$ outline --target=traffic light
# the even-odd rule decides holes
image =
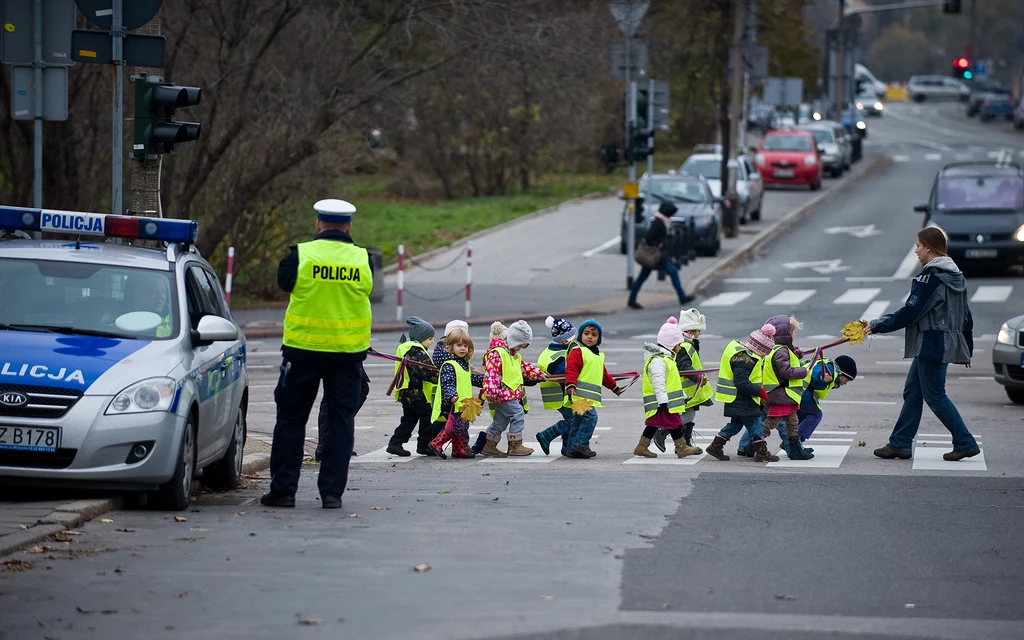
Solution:
[[[972,65],[970,61],[967,57],[960,57],[953,60],[952,76],[964,79],[970,79],[974,76],[971,70]]]
[[[648,128],[649,91],[645,89],[637,89],[636,114],[636,121],[638,128],[643,129]]]
[[[960,14],[961,10],[961,0],[944,0],[943,5],[943,14]]]
[[[195,106],[200,102],[201,89],[196,87],[185,87],[150,80],[146,78],[135,78],[134,131],[133,152],[140,154],[163,154],[172,152],[174,145],[178,143],[199,140],[201,124],[192,122],[178,122],[173,119],[176,109]]]
[[[630,129],[630,134],[629,147],[627,150],[627,158],[629,162],[636,162],[644,160],[654,153],[653,139],[654,133],[653,129],[641,127],[638,122],[632,125]]]

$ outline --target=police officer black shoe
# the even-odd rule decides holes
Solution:
[[[283,494],[271,492],[268,492],[260,498],[260,503],[265,506],[278,507],[286,507],[291,508],[295,507],[295,498],[294,494]]]
[[[340,509],[342,506],[342,498],[339,496],[321,496],[322,508],[327,509]]]

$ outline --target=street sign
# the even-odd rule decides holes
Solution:
[[[33,4],[30,0],[0,0],[0,22],[4,26],[0,33],[0,60],[7,64],[32,64],[35,58],[34,37]],[[47,65],[69,66],[74,64],[70,54],[71,50],[71,33],[74,29],[76,14],[73,0],[43,0],[42,62]]]
[[[612,2],[608,5],[611,12],[618,24],[623,35],[628,38],[632,38],[636,32],[649,6],[649,2],[644,1],[642,2]]]
[[[977,77],[982,77],[987,75],[987,60],[976,60],[974,74]]]
[[[635,199],[639,197],[638,182],[626,182],[623,186],[623,197],[627,199]]]
[[[43,120],[60,121],[68,120],[68,97],[67,93],[68,69],[64,66],[50,66],[42,69],[43,83],[42,90]],[[11,117],[16,120],[33,120],[35,112],[35,95],[34,70],[32,66],[12,65]]]
[[[122,26],[128,30],[137,29],[150,22],[160,9],[163,0],[128,0],[123,2],[122,17]],[[112,26],[112,17],[113,13],[111,0],[74,0],[79,9],[89,22],[103,29],[109,30]]]
[[[164,36],[134,34],[126,34],[123,39],[123,51],[124,65],[161,68],[165,63],[166,42]],[[106,32],[90,30],[74,29],[72,36],[72,56],[74,60],[88,63],[109,64],[114,62],[113,51],[113,38]]]
[[[629,76],[634,79],[646,77],[647,69],[647,43],[641,40],[633,40],[630,44],[630,52]],[[611,46],[612,76],[618,79],[625,79],[627,74],[626,45],[626,41],[614,41]]]
[[[654,81],[654,94],[653,99],[654,113],[653,124],[654,128],[665,131],[669,130],[670,126],[670,112],[669,108],[670,88],[668,81]]]
[[[777,106],[800,106],[803,96],[803,82],[802,78],[780,78],[772,77],[764,80],[763,98],[765,103]]]
[[[769,47],[749,43],[745,43],[742,49],[742,58],[744,65],[744,70],[749,73],[749,82],[756,84],[762,82],[768,75]],[[735,49],[730,48],[729,66],[731,70],[735,55]]]

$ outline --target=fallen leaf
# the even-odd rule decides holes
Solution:
[[[246,513],[244,512],[238,512],[233,515],[233,518],[238,518]]]
[[[34,568],[34,562],[18,559],[13,559],[3,562],[0,566],[0,571],[9,572],[17,572],[24,571]]]
[[[795,600],[796,598],[795,596],[787,595],[774,595],[775,599],[780,600]]]
[[[203,538],[199,537],[183,537],[181,538],[175,538],[175,542],[176,541],[195,542]]]
[[[94,611],[90,609],[85,609],[79,606],[76,606],[76,611],[82,614],[86,614],[86,615],[94,613]]]
[[[424,563],[415,566],[413,569],[416,572],[425,572],[431,570],[431,565]]]
[[[180,599],[185,597],[187,596],[189,592],[187,591],[183,591],[185,592],[177,593],[175,597]]]
[[[34,554],[44,553],[45,551],[43,548],[37,545],[34,545],[25,549],[23,553]]]
[[[380,511],[389,510],[389,508],[380,506],[374,506],[370,509],[376,511]]]
[[[115,569],[115,573],[121,574],[125,573],[125,570],[121,567],[120,566]]]
[[[859,447],[866,447],[866,442],[864,441],[859,441],[858,444]]]
[[[61,532],[61,535],[70,536],[79,536],[83,535],[82,532],[73,530],[65,530]]]
[[[107,610],[103,610],[102,609],[101,614],[108,615],[118,614],[119,612],[118,610],[114,609],[109,609]]]
[[[359,491],[360,489],[356,487],[349,487],[345,490],[350,491]]]
[[[174,519],[175,522],[178,523],[186,522],[188,520],[184,517],[180,516],[175,516]]]
[[[113,520],[108,518],[101,518],[99,521],[99,522],[107,524],[112,523],[113,523]]]
[[[303,618],[298,620],[298,624],[306,626],[315,626],[323,624],[323,619],[308,618]]]
[[[540,598],[545,601],[553,601],[556,597],[552,595],[541,595]]]
[[[257,533],[254,532],[250,532],[249,536],[253,537],[257,536]]]
[[[19,524],[18,527],[24,530],[28,530],[29,529],[29,525]]]
[[[188,530],[198,532],[206,532],[210,530],[208,528],[198,527],[192,527]]]
[[[483,473],[482,476],[490,476],[490,473]]]
[[[444,490],[446,491],[442,491],[436,492],[440,495],[449,494],[452,492],[449,490]]]
[[[97,576],[104,576],[106,575],[106,571],[101,571],[96,573]]]
[[[352,518],[359,518],[362,516],[359,514],[351,514],[347,517]]]
[[[494,501],[498,501],[499,499],[499,497],[495,497],[491,500]]]
[[[136,532],[136,530],[135,529],[127,528],[118,528],[114,530],[117,532],[132,533]]]

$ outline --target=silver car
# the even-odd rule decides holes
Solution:
[[[826,121],[813,124],[803,125],[797,128],[811,132],[814,137],[825,168],[833,178],[839,177],[844,171],[850,168],[852,157],[852,148],[848,140],[848,135],[843,127],[837,123]]]
[[[735,159],[729,161],[729,167],[737,167],[737,194],[740,200],[740,223],[746,223],[750,220],[760,221],[764,190],[762,177],[747,155],[741,154]],[[722,159],[721,153],[694,153],[680,166],[679,173],[684,176],[703,177],[707,182],[714,197],[722,197],[721,163]]]
[[[961,81],[951,77],[936,75],[918,75],[910,78],[906,87],[908,97],[915,102],[921,102],[927,100],[933,100],[950,99],[964,101],[968,100],[970,93],[969,87]]]
[[[1019,315],[1007,321],[1000,328],[992,352],[992,356],[996,382],[1004,386],[1007,396],[1013,403],[1024,404],[1024,315]]]
[[[106,488],[152,492],[156,506],[179,511],[189,506],[192,480],[200,468],[206,485],[232,489],[239,484],[246,433],[248,386],[245,338],[232,318],[215,272],[193,247],[199,227],[193,222],[0,206],[0,229],[64,233],[78,240],[0,240],[0,387],[0,483]],[[155,249],[79,239],[90,235],[168,241],[165,248]]]

